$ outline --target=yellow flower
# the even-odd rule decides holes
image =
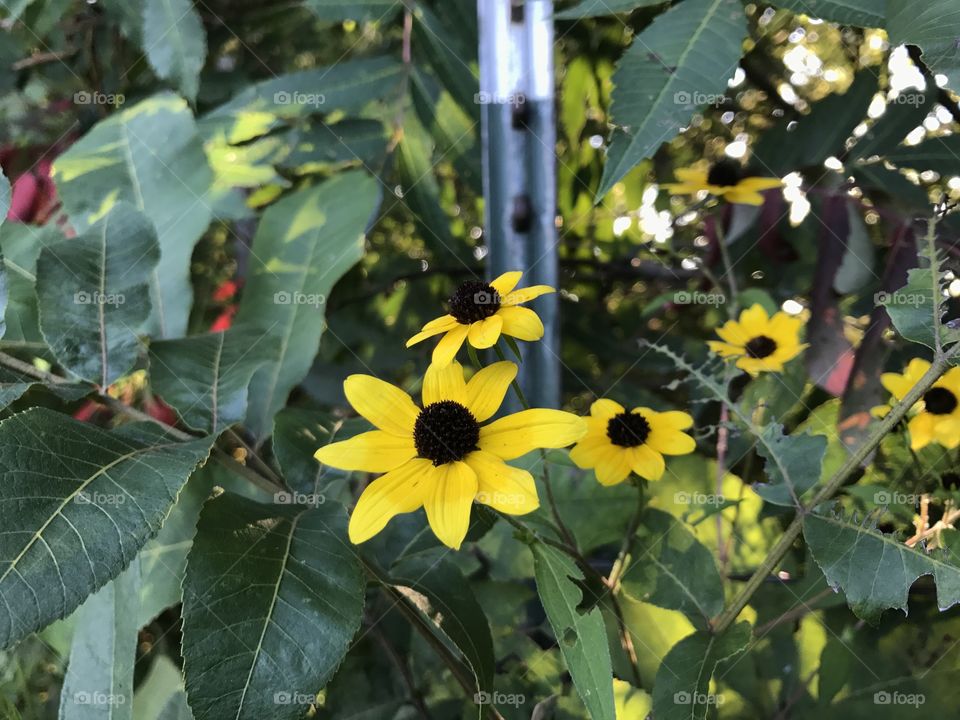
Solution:
[[[734,160],[723,159],[711,166],[709,170],[686,168],[676,169],[675,174],[679,182],[664,184],[664,188],[673,194],[695,194],[701,191],[706,191],[713,195],[724,198],[733,203],[756,205],[763,205],[764,197],[759,191],[783,186],[783,182],[777,178],[746,176],[740,164]]]
[[[386,473],[369,484],[362,493],[350,518],[349,537],[353,543],[362,543],[380,532],[395,515],[425,508],[428,521],[439,541],[458,550],[466,534],[472,505],[476,501],[506,514],[519,515],[531,512],[540,506],[532,474],[504,463],[538,448],[558,448],[572,444],[586,432],[586,420],[570,413],[549,409],[528,409],[481,425],[495,414],[517,372],[516,364],[504,360],[485,367],[465,383],[462,367],[456,361],[443,367],[431,365],[424,378],[422,391],[423,409],[419,408],[405,391],[369,375],[352,375],[343,383],[346,396],[352,407],[378,429],[320,448],[314,456],[322,463],[347,470]]]
[[[445,333],[432,353],[432,363],[442,366],[449,364],[456,356],[465,340],[478,349],[491,348],[502,334],[526,341],[535,341],[543,337],[544,327],[536,313],[519,305],[544,294],[555,292],[554,288],[544,285],[540,285],[514,290],[522,275],[521,271],[512,271],[501,275],[490,283],[479,281],[469,281],[462,284],[448,300],[450,313],[429,322],[406,343],[407,348],[432,336]]]
[[[685,412],[657,412],[645,407],[638,407],[627,413],[624,407],[609,399],[599,399],[591,405],[591,416],[587,420],[587,433],[571,451],[570,457],[577,466],[584,469],[594,469],[598,481],[605,486],[615,485],[626,479],[631,471],[648,480],[660,480],[665,470],[664,455],[679,455],[691,453],[696,448],[694,439],[682,431],[692,426],[693,418]]]
[[[777,312],[771,318],[760,304],[756,304],[741,313],[738,320],[729,320],[716,332],[722,341],[708,341],[710,349],[724,358],[740,358],[735,362],[737,367],[755,376],[760,372],[782,372],[785,363],[797,356],[807,345],[800,343],[801,320],[783,312]]]
[[[954,367],[947,371],[924,395],[914,408],[915,414],[908,422],[912,450],[918,450],[934,442],[952,450],[960,445],[960,367]],[[930,367],[930,362],[915,357],[908,365],[903,374],[885,372],[881,376],[881,382],[897,401],[901,400],[917,383]],[[882,416],[880,408],[874,408],[874,415]]]

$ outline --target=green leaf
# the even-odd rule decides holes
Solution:
[[[322,476],[342,477],[344,472],[322,465],[313,457],[317,450],[335,440],[346,439],[340,436],[338,423],[328,414],[300,408],[285,407],[275,416],[272,437],[272,449],[282,471],[284,479],[291,489],[306,494],[317,493],[320,489]]]
[[[960,136],[956,135],[929,138],[915,145],[889,149],[885,154],[886,159],[898,167],[914,169],[920,172],[927,170],[931,170],[947,177],[955,175],[957,171],[957,155],[960,151]]]
[[[145,0],[142,29],[144,51],[151,66],[159,77],[174,82],[184,96],[192,102],[196,99],[200,75],[206,56],[206,37],[200,16],[191,0]]]
[[[76,627],[72,641],[69,659],[60,698],[60,720],[99,720],[106,717],[112,720],[132,720],[134,669],[138,639],[139,579],[138,566],[134,564],[86,601],[77,612]]]
[[[479,74],[476,68],[476,44],[469,44],[464,34],[456,31],[464,23],[460,17],[445,18],[457,23],[458,27],[450,27],[436,14],[423,4],[416,4],[414,14],[413,39],[414,47],[423,52],[435,74],[464,111],[475,120],[479,120],[479,106],[477,100],[479,89]]]
[[[741,56],[742,43],[747,31],[742,4],[737,0],[686,0],[661,15],[640,34],[626,52],[613,76],[612,111],[614,121],[627,130],[616,133],[609,148],[598,195],[602,197],[639,162],[651,156],[662,143],[672,138],[689,119],[698,106],[708,103],[711,96],[722,96]]]
[[[833,280],[833,290],[840,295],[853,294],[875,280],[877,276],[874,272],[875,249],[859,207],[853,203],[846,203],[849,231],[845,239],[843,258]]]
[[[292,150],[278,164],[282,167],[306,171],[318,166],[338,166],[361,163],[365,166],[379,166],[386,152],[389,137],[383,124],[379,121],[363,119],[346,119],[330,126],[320,121],[305,128],[291,131]]]
[[[195,244],[208,227],[212,212],[208,195],[213,179],[193,117],[185,101],[171,93],[161,93],[117,113],[100,122],[56,160],[53,171],[58,191],[74,227],[81,232],[98,219],[117,201],[126,201],[143,211],[155,225],[160,247],[160,261],[150,276],[150,289],[153,308],[148,332],[163,337],[179,337],[185,334],[193,296],[190,280],[190,262]]]
[[[359,170],[340,174],[318,186],[298,191],[280,200],[264,213],[253,242],[250,273],[237,316],[238,321],[262,328],[265,342],[272,352],[268,362],[256,372],[250,387],[247,425],[259,439],[271,430],[274,416],[285,404],[288,394],[306,376],[316,354],[324,327],[323,308],[333,285],[362,255],[364,231],[379,203],[380,193],[376,181]]]
[[[0,171],[0,225],[6,220],[11,204],[12,192],[10,182],[1,168]]]
[[[41,251],[37,264],[37,290],[41,331],[57,360],[78,377],[94,382],[104,388],[132,368],[140,352],[140,342],[137,332],[150,316],[149,277],[159,258],[159,250],[153,224],[144,216],[125,202],[114,207],[108,215],[82,235],[45,248]]]
[[[862,27],[879,28],[884,26],[886,15],[886,0],[774,0],[773,4],[792,11],[835,23]]]
[[[567,555],[552,547],[536,542],[532,547],[537,587],[544,609],[578,693],[593,720],[614,720],[615,715],[612,682],[612,665],[602,616],[599,607],[594,607],[585,614],[578,609],[584,599],[582,589],[578,582],[583,580],[583,574]]]
[[[949,85],[956,90],[960,81],[960,45],[956,42],[960,35],[960,13],[954,0],[931,0],[918,4],[912,0],[887,0],[887,29],[891,47],[903,44],[918,45],[922,51],[922,58],[932,72],[947,76]]]
[[[928,550],[908,547],[893,534],[884,534],[874,527],[840,515],[827,516],[810,514],[803,519],[803,534],[814,558],[832,587],[843,591],[851,609],[858,617],[877,625],[884,610],[892,608],[907,612],[908,593],[915,580],[922,575],[933,575],[937,588],[937,604],[941,612],[960,602],[960,570],[955,561],[956,555],[948,549]]]
[[[723,610],[724,599],[722,583],[712,553],[699,542],[685,525],[671,514],[648,507],[641,516],[627,570],[620,580],[626,593],[637,600],[668,609],[682,611],[696,626],[706,629],[708,621]]]
[[[591,17],[598,17],[628,12],[638,8],[648,7],[666,4],[670,0],[583,0],[578,4],[555,14],[556,19],[581,19]]]
[[[339,21],[351,19],[363,22],[383,22],[391,17],[399,8],[395,0],[365,0],[359,3],[346,3],[341,0],[304,0],[304,5],[320,19],[328,21]]]
[[[32,376],[17,371],[4,366],[0,368],[0,409],[5,409],[22,396],[31,388],[35,386],[44,386],[63,400],[69,402],[79,399],[93,390],[89,385],[81,383],[61,383],[46,385]]]
[[[461,651],[473,670],[480,690],[493,690],[495,663],[493,643],[486,615],[474,595],[470,585],[457,566],[435,553],[422,553],[417,555],[403,558],[390,570],[391,583],[412,589],[429,599],[429,607],[425,608],[416,603],[440,628]]]
[[[111,433],[46,409],[34,408],[0,422],[0,480],[4,502],[0,503],[0,601],[7,612],[0,612],[0,649],[72,612],[86,597],[123,571],[150,537],[156,534],[187,478],[209,451],[211,439],[177,442],[170,440],[158,425],[126,425]]]
[[[235,720],[270,718],[276,720],[299,718],[315,694],[327,683],[342,660],[359,625],[363,609],[365,581],[362,566],[346,538],[346,519],[342,509],[330,503],[315,508],[258,504],[237,496],[225,495],[207,504],[202,512],[184,581],[183,648],[187,694],[196,719],[231,718]]]
[[[673,646],[663,658],[653,686],[653,700],[654,716],[659,720],[704,720],[710,708],[722,703],[722,698],[709,695],[710,681],[718,664],[741,653],[749,641],[751,633],[749,622],[735,625],[719,636],[710,632],[700,631],[686,637]]]
[[[888,155],[912,130],[921,125],[926,117],[933,109],[937,100],[937,92],[929,87],[926,91],[912,90],[901,91],[896,97],[888,101],[884,112],[850,150],[849,157],[853,159],[869,158],[875,155]]]
[[[843,153],[846,141],[867,115],[867,111],[878,89],[878,78],[871,69],[859,71],[848,89],[842,93],[834,93],[814,104],[808,114],[798,119],[786,118],[762,135],[756,147],[754,157],[756,165],[779,176],[802,167],[819,167],[826,159]]]
[[[217,435],[227,427],[243,420],[248,405],[248,386],[255,371],[272,353],[264,333],[240,326],[236,326],[226,331],[152,343],[150,347],[150,377],[153,390],[168,404],[175,409],[180,417],[189,427]]]
[[[231,143],[239,143],[265,133],[275,125],[278,118],[295,119],[306,115],[336,111],[348,115],[356,114],[371,102],[395,96],[403,73],[403,65],[391,57],[385,56],[340,62],[329,67],[320,67],[280,76],[252,85],[229,101],[206,115],[201,121],[202,132],[208,137],[222,136]]]
[[[21,223],[7,223],[0,226],[0,244],[8,288],[8,301],[4,317],[5,331],[3,338],[6,342],[34,343],[41,346],[46,346],[39,328],[37,301],[35,286],[37,258],[43,248],[64,240],[62,233],[50,225],[39,227]]]
[[[753,489],[768,502],[786,506],[799,506],[805,492],[814,486],[820,478],[823,460],[827,445],[827,438],[820,435],[799,434],[785,435],[782,425],[772,424],[764,427],[762,431],[762,442],[757,445],[757,453],[766,460],[765,469],[769,480],[768,484],[754,484]]]

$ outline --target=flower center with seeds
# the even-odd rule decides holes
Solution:
[[[451,315],[461,324],[469,324],[483,320],[495,314],[500,309],[500,296],[496,289],[483,281],[469,281],[460,285],[456,291],[448,300]]]
[[[722,187],[731,187],[737,185],[743,177],[743,172],[740,164],[736,161],[724,159],[717,162],[711,167],[708,173],[707,180],[710,185]]]
[[[777,343],[772,339],[764,335],[760,335],[749,340],[745,346],[745,350],[748,357],[756,359],[760,359],[765,358],[773,354],[777,348]]]
[[[607,427],[607,436],[613,444],[623,447],[634,447],[642,445],[647,439],[651,430],[649,423],[640,413],[623,412],[617,415],[609,420]]]
[[[473,414],[466,407],[450,399],[428,404],[419,414],[414,427],[414,441],[418,456],[432,461],[435,466],[460,460],[471,452],[478,449],[480,426]]]
[[[926,411],[935,415],[947,415],[953,412],[957,408],[958,402],[957,397],[948,389],[941,387],[934,387],[923,396]]]

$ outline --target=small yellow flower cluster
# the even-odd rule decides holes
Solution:
[[[951,451],[960,445],[960,367],[952,367],[933,385],[911,409],[907,425],[912,450],[919,450],[931,444],[937,444]],[[932,366],[928,361],[918,358],[913,358],[902,373],[885,373],[881,375],[881,383],[892,396],[891,403],[902,400]],[[873,409],[874,416],[883,417],[889,412],[891,405],[883,405]]]

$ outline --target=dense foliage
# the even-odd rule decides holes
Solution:
[[[522,343],[540,341],[537,309],[552,289],[486,273],[476,4],[465,0],[296,0],[271,4],[244,0],[0,0],[0,219],[0,717],[32,719],[409,718],[900,718],[911,712],[952,717],[958,698],[960,459],[960,211],[960,14],[955,0],[582,0],[556,3],[557,211],[563,407],[531,410],[513,381]]]

